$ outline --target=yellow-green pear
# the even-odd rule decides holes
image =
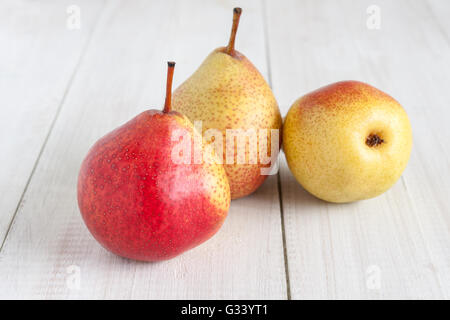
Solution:
[[[267,157],[275,159],[279,151],[279,137],[273,142],[273,129],[277,130],[281,129],[282,122],[277,102],[269,86],[262,76],[249,60],[234,48],[235,38],[241,12],[241,8],[234,8],[233,25],[228,46],[218,48],[209,55],[191,77],[178,87],[173,95],[173,109],[185,115],[193,122],[202,121],[202,133],[210,129],[217,129],[222,135],[223,149],[223,163],[229,181],[232,200],[248,195],[257,189],[267,177],[267,173],[263,169],[274,165],[273,161],[267,163]],[[243,129],[250,139],[255,136],[249,133],[256,132],[256,151],[257,159],[255,163],[251,147],[252,142],[243,145],[233,138],[227,142],[227,132],[231,129]],[[235,156],[227,158],[227,154],[230,150],[235,152]],[[239,154],[245,155],[245,161],[239,161]],[[206,140],[205,134],[203,139],[210,144],[212,140]],[[235,140],[235,145],[230,145],[231,140]],[[263,162],[261,154],[267,156]]]
[[[290,170],[301,185],[312,194],[323,200],[340,203],[372,198],[385,192],[399,179],[409,160],[412,144],[412,133],[408,116],[399,103],[387,94],[367,84],[355,81],[343,81],[323,87],[300,98],[292,105],[286,117],[283,128],[283,147]]]

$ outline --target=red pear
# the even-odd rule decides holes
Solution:
[[[191,159],[190,163],[173,160],[173,150],[180,141],[174,137],[189,137],[192,146],[197,133],[188,119],[179,113],[171,110],[171,91],[174,63],[169,61],[166,98],[164,111],[152,110],[145,111],[97,141],[89,151],[81,166],[78,181],[78,203],[84,222],[97,241],[107,249],[116,254],[131,259],[146,261],[156,261],[172,258],[204,242],[217,232],[226,217],[230,203],[230,191],[228,181],[222,165],[211,162],[197,164]]]

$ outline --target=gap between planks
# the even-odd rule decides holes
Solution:
[[[68,81],[62,97],[49,128],[38,154],[20,197],[14,212],[12,216],[7,229],[0,247],[0,254],[7,240],[12,226],[23,202],[24,198],[34,174],[41,158],[53,129],[61,111],[76,75],[79,68],[92,39],[99,21],[102,14],[102,10],[104,7],[104,2],[103,2],[96,17],[95,21],[86,41],[81,51],[80,55],[72,73]]]
[[[277,182],[277,187],[279,199],[281,225],[284,262],[285,267],[286,289],[287,300],[291,300],[291,292],[289,276],[289,265],[287,251],[287,247],[285,229],[285,223],[283,207],[283,202],[281,182],[280,169],[280,163],[279,159],[282,155],[281,145],[280,150],[277,161],[278,161]],[[270,48],[270,44],[268,32],[268,28],[267,9],[266,0],[261,0],[261,12],[264,36],[265,45],[267,76],[269,85],[272,89],[272,73],[271,69]],[[282,134],[282,131],[278,134]]]

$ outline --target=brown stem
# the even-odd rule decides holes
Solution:
[[[166,95],[164,107],[163,112],[167,113],[171,111],[171,102],[172,86],[173,74],[174,72],[175,62],[169,61],[168,64],[167,78],[166,87]]]
[[[240,16],[242,12],[241,8],[237,7],[233,9],[233,21],[232,28],[228,45],[225,52],[230,55],[234,55],[233,54],[235,50],[235,40],[238,27],[239,23]]]

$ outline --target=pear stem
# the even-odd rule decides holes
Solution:
[[[232,28],[228,45],[225,52],[230,55],[234,55],[233,54],[235,50],[235,40],[238,27],[241,13],[242,13],[242,9],[238,7],[237,7],[233,9],[233,21]]]
[[[164,108],[162,112],[167,113],[171,111],[171,104],[172,86],[173,74],[174,72],[175,62],[169,61],[168,64],[167,78],[166,87],[166,94]]]

